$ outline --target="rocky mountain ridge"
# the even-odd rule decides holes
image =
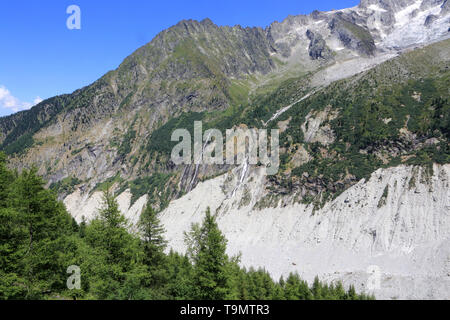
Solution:
[[[387,50],[382,43],[376,44],[377,32],[381,34],[398,22],[396,18],[403,17],[402,12],[409,11],[416,7],[434,10],[441,9],[443,15],[448,4],[426,0],[420,7],[417,1],[394,2],[362,1],[358,7],[330,12],[314,12],[308,16],[292,16],[267,28],[218,27],[209,20],[200,22],[186,20],[161,33],[149,44],[139,49],[124,61],[118,69],[109,73],[92,85],[77,91],[73,94],[50,99],[43,102],[32,110],[0,119],[0,140],[3,144],[2,148],[9,153],[29,154],[30,161],[21,157],[19,166],[41,163],[40,172],[54,183],[68,176],[81,176],[82,180],[89,179],[92,175],[75,171],[82,161],[94,161],[94,167],[106,167],[96,174],[99,178],[97,183],[111,176],[112,172],[121,171],[121,155],[115,149],[121,146],[106,148],[111,141],[101,141],[104,132],[119,141],[135,118],[145,118],[145,129],[139,130],[134,145],[143,144],[153,130],[181,112],[197,112],[226,109],[232,105],[246,104],[249,93],[268,81],[264,75],[277,75],[282,77],[293,70],[303,73],[312,72],[350,60],[362,64],[358,55],[370,55],[381,50]],[[34,149],[40,145],[49,146],[51,155],[38,151],[42,156],[35,159]],[[106,155],[100,163],[88,156],[96,154],[100,151]],[[54,166],[56,159],[67,159],[51,171],[46,169]],[[86,156],[80,160],[74,150],[83,150]],[[440,30],[434,37],[445,36],[447,30]],[[348,66],[356,74],[362,67]],[[341,70],[333,73],[346,75],[346,70]],[[386,13],[394,18],[386,21]],[[94,129],[92,135],[85,134]],[[380,27],[381,19],[385,23]],[[319,79],[319,85],[325,82]],[[33,145],[32,150],[25,149]]]

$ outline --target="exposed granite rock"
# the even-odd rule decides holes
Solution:
[[[317,10],[315,10],[311,13],[311,17],[315,20],[319,20],[324,19],[326,18],[326,14]]]
[[[428,27],[429,27],[439,18],[435,15],[428,15],[426,19],[424,25]]]
[[[286,19],[281,22],[275,22],[270,25],[266,30],[267,36],[270,42],[274,47],[278,53],[282,56],[286,58],[290,57],[292,53],[292,48],[299,43],[300,39],[300,35],[292,31],[292,30],[306,26],[312,21],[311,17],[303,15],[293,16],[289,15]],[[286,40],[286,34],[290,34],[290,38],[289,36]]]
[[[366,56],[370,56],[374,54],[376,50],[376,47],[373,38],[368,30],[358,25],[353,21],[348,20],[348,18],[342,14],[336,14],[329,24],[329,27],[332,33],[336,34],[345,47],[356,51]]]
[[[311,58],[315,60],[320,59],[328,59],[332,57],[332,52],[327,46],[325,41],[320,34],[316,34],[310,30],[308,29],[306,33],[307,37],[311,41],[309,47],[309,54]]]

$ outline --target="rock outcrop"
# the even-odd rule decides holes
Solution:
[[[337,14],[331,21],[329,24],[329,27],[332,33],[336,34],[345,47],[356,51],[363,55],[370,56],[375,53],[376,47],[373,39],[369,31],[366,29],[349,20],[341,14]]]
[[[307,30],[306,34],[309,40],[311,41],[309,47],[309,54],[311,58],[316,60],[319,59],[330,59],[332,56],[332,52],[327,46],[325,41],[320,34],[316,34],[311,31],[312,30]]]
[[[426,27],[430,27],[438,18],[438,16],[434,15],[428,15],[426,19],[424,24]]]

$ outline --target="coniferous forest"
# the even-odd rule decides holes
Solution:
[[[8,170],[6,156],[0,154],[0,299],[14,300],[31,299],[67,300],[77,299],[159,300],[297,300],[320,299],[346,299],[350,300],[373,299],[372,295],[356,294],[354,287],[346,288],[340,283],[327,285],[316,278],[311,287],[296,274],[275,282],[265,270],[244,269],[239,266],[239,257],[229,257],[226,253],[227,241],[219,229],[214,216],[207,210],[202,225],[193,225],[191,231],[185,234],[188,249],[186,255],[167,251],[167,243],[156,212],[149,205],[142,213],[136,232],[129,232],[131,226],[120,212],[114,195],[105,189],[103,207],[99,209],[98,217],[92,221],[79,224],[72,218],[54,192],[45,188],[45,182],[34,169],[19,172]],[[69,266],[77,266],[80,270],[80,288],[68,289],[70,274]]]

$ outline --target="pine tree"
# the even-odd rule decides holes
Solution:
[[[314,298],[312,293],[309,287],[307,282],[305,280],[301,280],[300,282],[299,291],[299,299],[304,300],[313,300]]]
[[[322,285],[318,277],[319,276],[316,276],[313,283],[312,290],[313,295],[315,300],[319,300],[322,299]]]
[[[103,207],[100,211],[100,218],[102,222],[104,222],[106,227],[112,229],[118,229],[127,227],[127,222],[124,216],[120,212],[116,197],[114,195],[108,188],[103,191]]]
[[[272,295],[271,300],[284,300],[285,298],[283,287],[278,283],[276,284],[275,284]]]
[[[345,300],[346,298],[346,293],[343,285],[342,282],[339,281],[336,285],[335,288],[335,296],[337,300]]]
[[[66,240],[72,233],[72,219],[62,203],[58,202],[54,194],[44,188],[45,182],[37,174],[37,169],[24,170],[20,176],[15,180],[12,189],[11,204],[17,211],[17,225],[25,231],[24,237],[20,240],[20,247],[18,251],[22,255],[21,262],[17,269],[22,275],[25,280],[25,285],[27,292],[27,298],[40,298],[45,293],[64,288],[65,284],[65,271],[66,267],[60,259],[59,253],[65,245]]]
[[[163,235],[165,231],[161,224],[156,212],[149,204],[143,211],[141,215],[138,227],[142,240],[142,244],[144,253],[143,260],[144,264],[148,267],[150,279],[150,284],[153,289],[157,289],[160,293],[167,282],[167,260],[164,251],[167,245],[167,241],[165,240]]]
[[[355,288],[352,284],[349,288],[347,295],[347,299],[350,300],[358,300],[358,296],[357,296]]]
[[[171,250],[167,258],[168,261],[167,266],[168,271],[167,292],[168,297],[178,300],[188,300],[195,299],[195,293],[193,289],[193,274],[194,272],[193,267],[188,257],[176,253]]]
[[[24,287],[25,280],[22,276],[21,271],[21,263],[23,248],[22,244],[26,234],[24,228],[22,228],[17,223],[18,214],[13,208],[0,208],[0,293],[0,300],[7,299],[23,299],[26,295],[26,291]]]
[[[162,253],[165,249],[167,245],[167,241],[164,239],[164,235],[165,231],[161,224],[156,212],[149,204],[143,211],[141,215],[140,220],[138,225],[140,233],[142,237],[144,244],[145,251],[149,258],[151,264],[152,256],[156,253]]]
[[[298,275],[299,274],[293,274],[291,273],[286,280],[284,287],[285,293],[285,299],[288,300],[297,300],[301,299],[300,294],[300,285],[301,287],[300,279]]]
[[[285,297],[288,300],[310,300],[314,299],[311,291],[308,286],[307,282],[301,279],[297,273],[293,273],[295,274],[290,274],[286,281],[284,285]],[[281,279],[280,282],[281,284]]]
[[[13,174],[6,168],[6,158],[4,154],[0,152],[0,299],[19,299],[25,296],[26,292],[21,284],[25,283],[25,279],[22,278],[18,272],[20,260],[22,256],[20,251],[22,239],[25,239],[25,230],[18,223],[18,211],[10,207],[11,189],[11,185],[14,180]]]
[[[194,267],[194,284],[196,291],[195,297],[200,300],[222,300],[226,298],[230,292],[229,277],[226,269],[230,260],[226,254],[226,249],[227,241],[219,229],[215,219],[211,214],[209,207],[206,212],[206,216],[200,229],[200,233],[194,246],[198,249],[192,250],[197,254],[193,257]]]
[[[247,276],[245,271],[241,272],[240,271],[238,278],[237,277],[238,282],[236,283],[237,289],[237,299],[240,300],[249,300],[248,283],[248,281]]]
[[[82,220],[79,227],[79,236],[80,238],[84,238],[86,235],[86,228],[87,224],[85,216],[82,216]]]
[[[93,220],[86,229],[86,241],[92,249],[83,257],[84,263],[82,266],[83,276],[88,279],[90,286],[90,290],[95,297],[101,299],[142,299],[145,295],[141,289],[145,287],[145,281],[148,274],[148,270],[142,262],[143,258],[143,253],[139,246],[139,239],[128,232],[128,224],[126,219],[120,212],[116,198],[107,188],[103,195],[103,206],[100,210],[98,218]]]
[[[274,283],[269,273],[265,270],[260,270],[261,278],[261,287],[263,288],[262,292],[262,296],[260,298],[263,300],[271,300],[274,289]]]

